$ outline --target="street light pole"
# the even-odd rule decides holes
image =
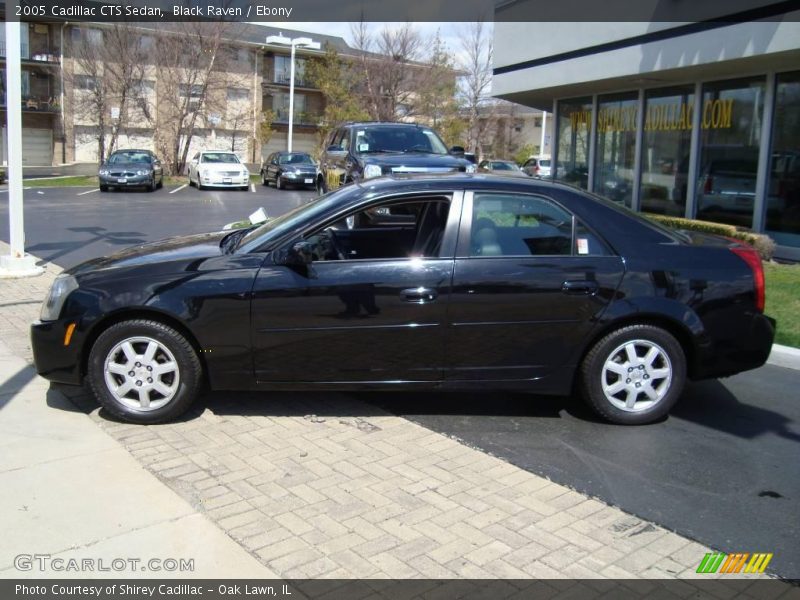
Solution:
[[[296,40],[291,40],[291,47],[290,70],[290,87],[289,110],[288,132],[287,149],[288,153],[292,151],[293,131],[294,103],[295,70]]]
[[[34,257],[24,253],[24,224],[22,170],[22,148],[21,79],[20,21],[7,20],[5,24],[6,54],[7,125],[8,141],[8,183],[9,205],[9,231],[10,255],[0,256],[0,277],[20,277],[36,275],[42,272],[42,268],[36,266]]]
[[[277,36],[268,36],[265,43],[291,47],[290,58],[290,90],[289,107],[288,128],[287,151],[291,153],[293,144],[294,99],[295,75],[295,62],[296,48],[300,47],[317,50],[321,48],[320,44],[307,37],[300,37],[292,39],[284,36],[281,34]]]

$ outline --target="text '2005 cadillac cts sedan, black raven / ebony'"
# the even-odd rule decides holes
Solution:
[[[761,262],[754,249],[724,238],[666,230],[609,201],[561,184],[495,176],[459,174],[435,177],[380,178],[346,186],[255,228],[175,238],[132,248],[70,268],[56,279],[31,334],[37,372],[54,381],[77,385],[87,379],[99,402],[112,414],[132,422],[153,423],[175,418],[188,408],[202,388],[250,390],[351,390],[417,388],[456,389],[515,389],[547,394],[580,393],[594,410],[609,421],[627,424],[649,423],[664,416],[679,397],[686,380],[725,376],[761,366],[767,359],[774,336],[774,321],[764,315],[764,281]]]

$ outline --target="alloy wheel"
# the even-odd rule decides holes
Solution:
[[[661,346],[649,340],[637,339],[625,342],[614,349],[607,358],[601,371],[601,384],[606,399],[617,408],[627,412],[639,412],[650,409],[662,400],[670,390],[673,370],[669,356]]]
[[[143,336],[127,338],[116,344],[108,353],[105,360],[104,369],[105,382],[108,389],[119,402],[130,408],[141,411],[151,411],[163,407],[173,399],[178,390],[180,382],[180,373],[176,359],[170,350],[162,343],[152,338]]]

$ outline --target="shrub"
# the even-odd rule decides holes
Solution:
[[[747,243],[755,248],[763,260],[771,260],[775,250],[775,242],[769,236],[741,230],[733,225],[657,214],[645,213],[644,216],[669,228],[693,231],[718,235],[735,239]]]

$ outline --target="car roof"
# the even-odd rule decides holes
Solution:
[[[344,124],[343,127],[380,126],[414,127],[419,128],[425,126],[417,123],[396,122],[388,121],[360,121],[358,122],[349,122]]]
[[[154,152],[150,150],[144,149],[127,148],[123,149],[118,149],[113,151],[112,154],[120,153],[135,152],[154,154]]]
[[[202,154],[210,153],[215,154],[236,154],[236,153],[232,151],[222,150],[203,150],[199,152]]]

